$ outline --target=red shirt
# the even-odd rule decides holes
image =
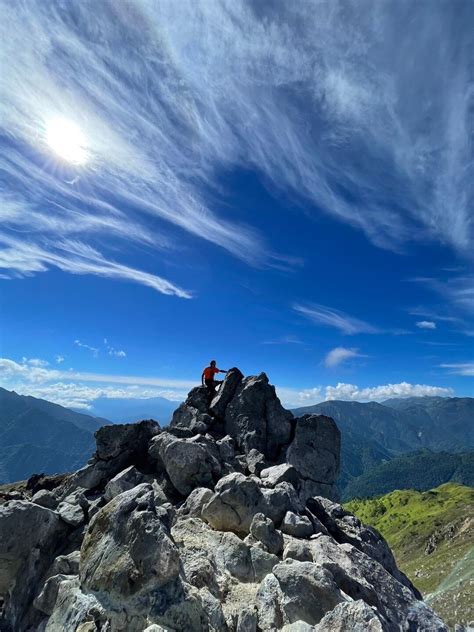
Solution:
[[[211,380],[213,379],[215,374],[219,373],[219,369],[215,367],[206,367],[204,370],[204,376],[205,380]]]

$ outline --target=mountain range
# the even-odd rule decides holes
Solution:
[[[306,413],[316,413],[328,415],[334,419],[340,428],[342,436],[342,465],[338,484],[342,494],[351,480],[367,473],[375,467],[400,455],[424,449],[439,452],[443,451],[453,453],[474,449],[474,398],[415,397],[404,399],[391,399],[381,403],[374,402],[364,403],[334,400],[292,410],[296,417]]]
[[[94,431],[109,421],[79,413],[42,399],[22,395],[0,388],[0,484],[23,479],[34,473],[42,472],[48,474],[70,471],[83,465],[95,450]]]

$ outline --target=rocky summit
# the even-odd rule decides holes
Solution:
[[[282,407],[265,373],[245,378],[237,368],[231,370],[211,402],[206,388],[195,387],[175,412],[170,426],[163,429],[154,421],[101,427],[96,433],[96,453],[82,470],[60,477],[35,477],[22,487],[4,494],[0,508],[0,630],[11,632],[144,632],[189,631],[249,632],[283,630],[288,632],[445,631],[449,629],[422,600],[420,594],[397,567],[390,548],[378,531],[366,526],[337,503],[335,483],[340,461],[340,433],[332,418],[309,413],[297,419]]]

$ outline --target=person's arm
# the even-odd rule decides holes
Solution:
[[[227,370],[223,370],[219,369],[218,371],[221,373],[226,373],[229,371]]]
[[[202,385],[203,386],[205,385],[204,378],[205,375],[204,370],[201,377]]]

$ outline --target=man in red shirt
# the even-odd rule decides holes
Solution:
[[[216,361],[212,360],[209,366],[204,369],[201,377],[202,381],[202,385],[207,387],[211,397],[215,394],[216,390],[216,386],[222,383],[222,381],[215,381],[214,376],[218,373],[227,373],[227,370],[221,370],[216,367]]]

